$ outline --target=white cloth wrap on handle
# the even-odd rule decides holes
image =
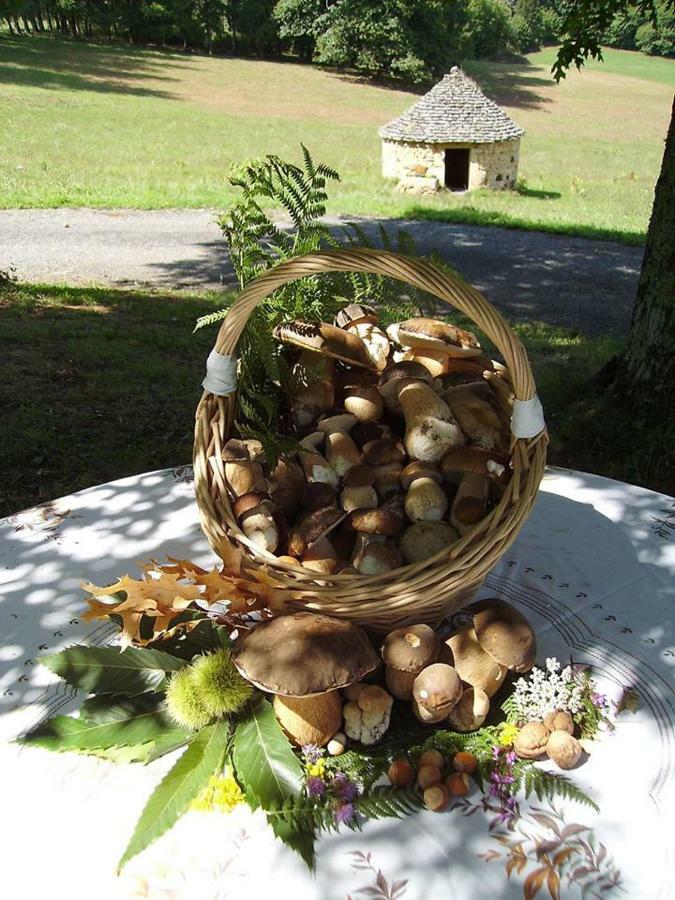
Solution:
[[[536,393],[532,398],[525,400],[514,400],[511,421],[511,430],[514,437],[519,438],[531,438],[537,436],[545,427],[545,423],[542,405]]]
[[[226,396],[235,392],[237,385],[237,364],[236,357],[222,354],[213,349],[207,358],[206,369],[206,376],[201,384],[206,391],[218,396]]]

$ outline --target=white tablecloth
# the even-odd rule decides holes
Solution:
[[[537,864],[507,878],[503,845],[490,836],[482,809],[469,817],[457,811],[366,823],[363,832],[342,831],[319,840],[317,875],[309,876],[301,860],[274,838],[261,815],[239,806],[232,814],[189,812],[169,834],[130,863],[119,879],[114,869],[146,798],[174,757],[148,767],[116,765],[87,757],[19,747],[4,740],[0,748],[1,813],[0,880],[3,898],[69,897],[243,898],[332,900],[361,897],[403,900],[522,897],[524,880]],[[572,471],[548,469],[534,511],[513,547],[489,576],[478,596],[500,595],[522,609],[537,630],[540,664],[548,655],[593,664],[601,690],[616,698],[629,686],[639,697],[638,710],[620,715],[616,732],[598,741],[586,763],[571,775],[600,804],[600,814],[571,803],[556,803],[565,824],[582,824],[595,830],[594,859],[619,870],[626,897],[655,899],[670,896],[673,867],[673,749],[675,644],[672,629],[675,582],[675,499],[624,484]],[[76,709],[79,698],[37,663],[39,655],[81,641],[99,645],[111,639],[111,625],[82,623],[82,579],[105,585],[127,570],[136,575],[136,561],[173,554],[208,565],[214,561],[199,527],[189,467],[139,475],[99,486],[0,521],[0,728],[7,740],[46,715]],[[581,896],[576,886],[561,885],[562,898]],[[523,828],[538,824],[526,816]]]

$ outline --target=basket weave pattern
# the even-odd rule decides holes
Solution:
[[[547,438],[546,429],[532,439],[511,438],[512,478],[498,504],[475,526],[447,549],[426,560],[375,576],[349,574],[328,576],[300,567],[290,567],[254,545],[236,524],[226,486],[222,449],[232,433],[237,395],[219,397],[205,391],[197,408],[194,450],[195,489],[203,529],[214,551],[222,556],[226,543],[243,546],[255,564],[262,566],[288,596],[288,610],[306,609],[348,619],[378,634],[402,625],[423,622],[433,625],[465,605],[516,536],[533,504],[545,466]],[[328,250],[289,260],[262,274],[243,290],[222,323],[214,348],[220,353],[234,356],[240,336],[254,308],[277,288],[296,279],[327,272],[361,272],[393,277],[438,297],[463,313],[497,346],[506,365],[495,364],[495,373],[489,376],[504,417],[509,420],[513,399],[528,400],[535,394],[535,384],[526,352],[503,318],[476,289],[430,263],[379,249]]]

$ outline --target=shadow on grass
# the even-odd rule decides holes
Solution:
[[[525,197],[529,197],[537,199],[552,200],[561,198],[562,194],[556,191],[550,191],[534,189],[528,187],[524,185],[519,185],[516,189],[518,194]]]
[[[216,336],[212,328],[192,334],[196,318],[223,305],[223,296],[189,295],[82,288],[15,286],[0,292],[0,347],[4,376],[0,383],[0,407],[3,411],[3,439],[0,443],[0,470],[2,477],[0,516],[75,490],[148,469],[188,462],[191,457],[194,412],[200,396],[205,360]],[[42,363],[35,367],[36,355]]]
[[[644,246],[646,233],[636,231],[600,228],[579,224],[553,223],[538,223],[503,212],[478,209],[470,206],[445,209],[426,207],[419,204],[412,204],[404,210],[403,215],[412,219],[494,226],[508,229],[550,233],[606,241],[613,241],[631,246]],[[556,199],[560,196],[554,192],[538,191],[526,188],[519,192],[525,196],[538,197],[543,200]]]
[[[189,66],[189,60],[177,53],[130,49],[119,45],[104,46],[40,36],[20,37],[0,36],[0,83],[11,85],[27,85],[52,90],[81,90],[102,93],[116,93],[172,99],[176,96],[171,91],[143,85],[143,81],[170,83],[178,80],[166,74],[166,64]]]

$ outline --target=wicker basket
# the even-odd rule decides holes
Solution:
[[[511,438],[512,478],[499,503],[482,521],[447,549],[428,559],[375,577],[351,574],[325,576],[299,566],[290,567],[254,545],[236,525],[226,487],[221,450],[232,432],[237,395],[218,396],[205,391],[197,408],[194,451],[195,488],[203,529],[214,551],[222,556],[225,543],[243,545],[254,564],[262,567],[288,596],[288,610],[306,609],[348,619],[375,633],[384,633],[400,625],[424,622],[433,626],[468,602],[485,577],[517,535],[534,502],[545,464],[547,437],[545,428],[532,438]],[[214,347],[218,353],[234,357],[239,337],[255,306],[279,287],[295,279],[328,272],[363,272],[387,276],[411,284],[449,303],[470,318],[498,348],[506,365],[495,364],[495,373],[489,376],[507,422],[515,399],[528,400],[536,394],[533,376],[524,348],[498,313],[477,290],[428,262],[380,250],[352,249],[320,252],[289,260],[263,273],[243,290],[222,324]]]

